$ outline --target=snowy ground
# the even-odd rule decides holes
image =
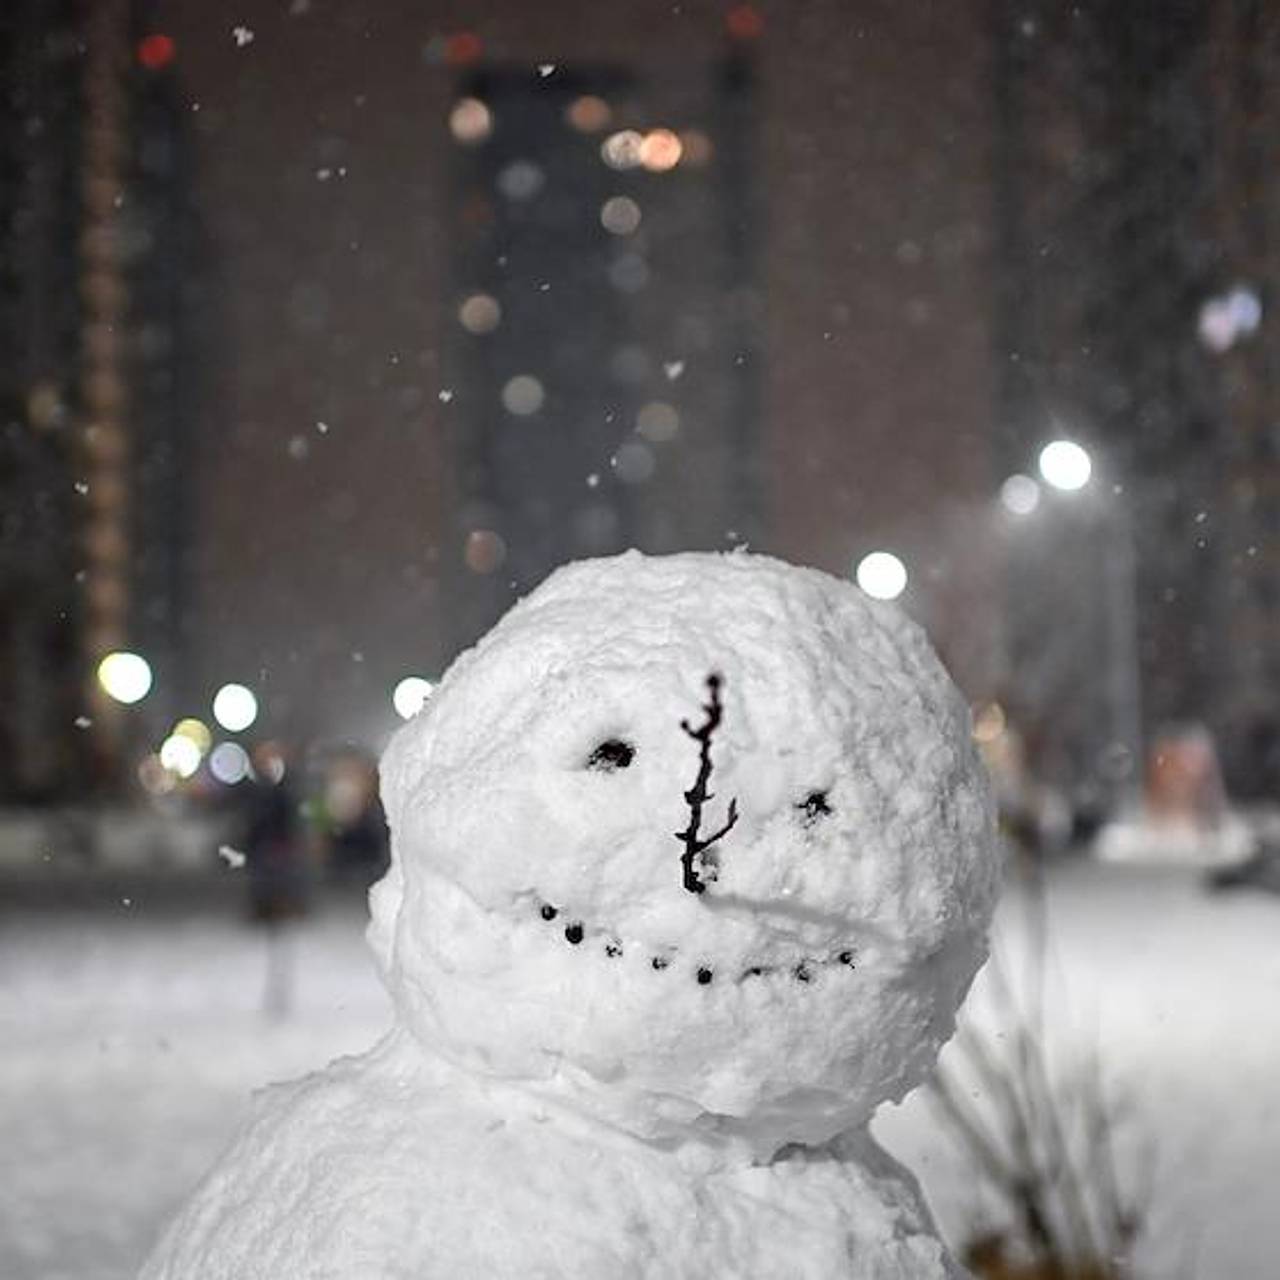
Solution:
[[[6,1280],[116,1279],[133,1275],[159,1225],[229,1138],[245,1113],[250,1090],[369,1044],[388,1019],[387,1005],[363,951],[359,903],[332,903],[294,932],[294,1011],[284,1020],[263,1016],[266,940],[240,923],[225,889],[162,901],[143,888],[57,910],[34,905],[0,914],[0,1275]],[[1192,872],[1079,865],[1056,871],[1048,887],[1053,968],[1049,1013],[1086,1047],[1099,1045],[1108,1078],[1135,1101],[1129,1124],[1136,1149],[1151,1143],[1158,1159],[1155,1228],[1142,1248],[1146,1274],[1204,1280],[1273,1280],[1280,1255],[1280,1216],[1274,1209],[1280,1176],[1280,898],[1254,894],[1208,897]],[[983,1205],[971,1171],[925,1107],[916,1098],[878,1120],[880,1136],[918,1171],[948,1233],[958,1239]],[[1023,940],[1016,894],[1006,907],[1001,933],[1016,972]]]

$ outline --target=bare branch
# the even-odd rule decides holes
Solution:
[[[710,753],[712,735],[721,722],[723,709],[719,694],[723,678],[713,672],[706,680],[710,698],[703,708],[706,719],[696,730],[686,719],[680,722],[685,733],[699,743],[699,771],[693,786],[684,793],[684,798],[690,809],[689,825],[675,836],[685,845],[681,858],[684,889],[700,895],[714,878],[719,859],[709,849],[732,829],[738,818],[736,799],[731,799],[725,825],[709,837],[701,838],[700,834],[704,805],[713,798],[708,788],[712,767]]]

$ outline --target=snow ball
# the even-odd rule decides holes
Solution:
[[[647,558],[635,553],[562,567],[452,666],[421,713],[400,730],[383,758],[382,779],[393,844],[392,869],[373,891],[370,937],[404,1024],[430,1050],[480,1073],[519,1080],[646,1136],[716,1130],[773,1150],[780,1142],[823,1142],[920,1082],[952,1028],[954,1012],[982,958],[996,884],[992,807],[965,705],[917,628],[893,607],[870,600],[850,582],[742,552]]]

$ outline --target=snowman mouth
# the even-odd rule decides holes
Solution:
[[[688,961],[675,947],[648,951],[649,968],[655,972],[686,970],[699,985],[708,986],[724,977],[739,984],[782,977],[803,985],[811,983],[823,972],[833,970],[841,971],[856,969],[856,953],[852,945],[828,954],[802,957],[788,962],[751,963],[728,971],[719,970],[704,957]],[[538,917],[546,925],[560,931],[563,941],[568,945],[602,953],[608,960],[621,960],[626,953],[623,942],[616,934],[590,926],[579,919],[573,918],[551,903],[543,901],[537,904]]]

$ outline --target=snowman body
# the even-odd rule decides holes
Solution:
[[[888,1280],[953,1280],[961,1275],[936,1239],[912,1178],[859,1130],[818,1149],[796,1148],[764,1163],[695,1143],[670,1150],[541,1101],[449,1071],[394,1034],[380,1048],[292,1085],[272,1087],[259,1099],[257,1118],[183,1214],[146,1275],[163,1280],[449,1280],[461,1276],[500,1280],[587,1280],[826,1280],[841,1276]]]
[[[382,763],[394,864],[372,894],[370,938],[396,1005],[396,1029],[370,1053],[264,1095],[254,1122],[171,1227],[144,1274],[150,1280],[274,1277],[791,1277],[923,1280],[959,1274],[935,1236],[911,1177],[876,1147],[865,1128],[876,1105],[902,1096],[929,1070],[983,954],[995,888],[991,806],[963,704],[915,626],[828,575],[746,555],[628,556],[562,568],[454,665],[427,708],[397,736]]]

